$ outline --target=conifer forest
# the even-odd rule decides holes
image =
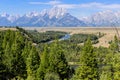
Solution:
[[[17,27],[16,26],[16,30],[0,30],[0,80],[120,80],[120,48],[118,44],[120,42],[116,35],[115,35],[114,39],[110,42],[109,41],[110,46],[108,48],[104,47],[94,47],[93,44],[99,43],[98,39],[103,36],[105,35],[101,33],[98,34],[100,35],[94,34],[76,34],[70,35],[69,39],[59,40],[67,34],[70,34],[66,32],[56,31],[49,31],[43,32],[41,33],[36,30],[25,30],[21,28]],[[83,43],[83,45],[79,45],[77,44]]]

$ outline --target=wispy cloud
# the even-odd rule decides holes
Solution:
[[[29,2],[29,4],[42,5],[54,5],[61,4],[61,2],[59,1],[51,1],[47,2]]]
[[[106,4],[93,2],[92,3],[80,4],[58,4],[57,6],[65,8],[90,8],[103,9],[120,9],[120,4]]]
[[[120,4],[106,4],[93,2],[93,3],[82,4],[76,5],[76,6],[80,8],[80,7],[83,8],[94,8],[107,9],[120,9]]]
[[[94,2],[82,4],[67,4],[63,3],[60,1],[51,1],[47,2],[29,2],[29,4],[40,5],[49,5],[56,6],[68,9],[75,8],[90,8],[103,9],[120,9],[120,4],[107,4]]]

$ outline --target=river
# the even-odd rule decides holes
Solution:
[[[58,40],[62,41],[60,40],[66,40],[70,38],[70,34],[67,34]]]
[[[63,36],[63,37],[59,39],[59,41],[66,40],[67,40],[72,36],[69,34],[65,34],[65,36]],[[54,40],[50,41],[47,43],[52,43]]]

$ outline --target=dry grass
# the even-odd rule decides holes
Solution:
[[[5,30],[18,30],[15,28],[0,28],[0,31]]]

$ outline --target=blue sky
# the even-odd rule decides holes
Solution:
[[[18,14],[22,15],[29,12],[34,11],[40,12],[41,10],[46,9],[52,8],[54,6],[62,7],[67,9],[68,12],[77,17],[81,17],[88,16],[97,12],[108,10],[119,11],[120,9],[120,0],[1,0],[0,3],[0,14],[4,13],[13,14]]]

